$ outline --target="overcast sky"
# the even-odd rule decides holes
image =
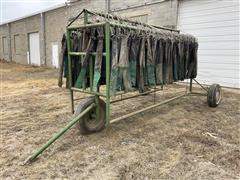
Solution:
[[[22,17],[33,13],[56,5],[65,2],[65,0],[0,0],[0,24],[10,21],[17,18],[21,18]]]

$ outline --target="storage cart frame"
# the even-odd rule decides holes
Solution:
[[[115,122],[129,117],[142,112],[163,104],[170,102],[174,100],[182,97],[186,95],[205,95],[207,94],[197,94],[192,92],[192,84],[193,80],[197,82],[195,79],[190,79],[189,92],[159,103],[153,105],[134,112],[117,118],[112,120],[111,119],[110,114],[111,104],[124,100],[156,92],[156,91],[163,90],[163,85],[160,89],[155,87],[151,90],[143,93],[139,93],[138,95],[131,96],[119,99],[120,100],[111,100],[112,96],[110,94],[110,77],[111,73],[110,60],[110,26],[124,27],[129,29],[133,29],[135,30],[140,28],[128,25],[118,24],[110,21],[100,22],[101,23],[88,24],[88,15],[96,15],[106,17],[106,14],[97,13],[86,10],[83,11],[84,17],[84,24],[79,26],[67,27],[67,36],[68,58],[68,70],[69,84],[71,104],[71,110],[74,114],[74,101],[80,99],[74,99],[74,92],[79,92],[87,94],[94,95],[95,97],[96,108],[99,109],[98,99],[101,97],[105,99],[106,105],[106,126],[111,122]],[[106,49],[104,53],[103,51],[103,56],[105,56],[106,62],[106,93],[97,92],[93,91],[93,75],[94,69],[93,62],[93,58],[90,58],[89,76],[90,78],[90,88],[87,90],[80,89],[72,86],[72,56],[78,56],[83,57],[87,52],[72,52],[70,46],[70,35],[72,31],[83,28],[91,28],[93,27],[105,27],[105,41]],[[160,29],[179,32],[180,31],[164,27],[160,27],[154,26]],[[118,92],[117,95],[121,95],[126,94],[125,92]],[[96,56],[96,53],[91,53],[92,57]],[[132,21],[126,20],[127,23]],[[201,85],[205,90],[205,88]],[[97,116],[99,115],[97,112]]]
[[[118,26],[124,27],[130,29],[138,29],[138,27],[133,26],[124,24],[120,24],[115,22],[107,21],[109,15],[93,12],[84,9],[69,25],[66,30],[67,35],[68,59],[68,67],[69,85],[71,105],[71,110],[74,114],[74,101],[80,100],[77,98],[74,99],[74,92],[78,92],[91,95],[95,97],[95,101],[87,106],[86,108],[74,116],[69,123],[50,138],[48,142],[45,144],[24,162],[25,163],[34,161],[39,155],[61,136],[69,129],[94,108],[96,109],[96,120],[99,116],[100,103],[99,105],[100,98],[104,98],[105,100],[106,109],[105,114],[106,120],[105,127],[110,123],[116,122],[120,120],[125,119],[132,116],[170,102],[183,97],[192,95],[201,96],[207,96],[208,105],[211,107],[216,107],[220,103],[221,99],[221,93],[219,84],[214,84],[208,87],[206,87],[201,84],[195,79],[190,79],[190,84],[186,83],[186,90],[180,95],[174,97],[155,104],[155,99],[153,105],[144,108],[116,118],[111,121],[110,114],[110,110],[111,104],[121,101],[152,93],[156,93],[158,91],[163,90],[163,86],[156,88],[156,86],[149,91],[131,96],[126,97],[122,98],[123,92],[118,92],[117,95],[121,95],[120,99],[113,100],[110,98],[114,97],[110,95],[110,70],[111,72],[110,64],[110,27]],[[105,51],[103,54],[106,60],[106,89],[105,93],[93,91],[93,75],[94,71],[93,58],[90,58],[90,67],[89,71],[90,83],[90,88],[84,90],[79,88],[73,87],[72,82],[72,72],[71,65],[73,56],[78,56],[83,57],[87,52],[72,52],[70,46],[70,33],[75,30],[81,28],[100,27],[100,26],[105,28]],[[106,19],[104,22],[88,24],[88,19],[89,15],[96,15],[104,17]],[[70,26],[75,20],[79,18],[81,14],[84,14],[84,24],[77,26]],[[201,93],[193,92],[193,81],[201,87],[205,92]],[[153,26],[156,28],[172,31],[179,32],[178,30],[171,29],[163,27]],[[122,19],[120,20],[128,23],[133,21]],[[118,20],[120,17],[111,16],[109,17]],[[96,56],[96,53],[92,52],[91,57]]]

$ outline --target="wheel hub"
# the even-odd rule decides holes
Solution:
[[[219,89],[216,93],[216,104],[219,104],[221,99],[221,93]]]

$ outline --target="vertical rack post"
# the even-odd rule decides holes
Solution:
[[[89,69],[90,67],[89,71],[90,69],[89,73],[90,79],[90,91],[93,91],[93,77],[94,73],[93,68],[94,68],[93,63],[93,58],[94,60],[93,56],[91,56],[89,64]]]
[[[105,27],[105,36],[106,52],[106,125],[108,125],[110,121],[110,26],[109,22],[106,22]]]
[[[71,51],[70,44],[70,30],[67,29],[67,43],[68,59],[68,75],[69,79],[67,80],[69,80],[68,85],[70,87],[68,87],[70,91],[71,108],[71,112],[74,113],[74,103],[73,94],[73,90],[71,89],[72,87],[72,70],[71,55],[68,53]]]
[[[84,11],[84,24],[87,24],[88,22],[88,13],[85,9]]]
[[[190,79],[190,85],[189,90],[191,94],[192,92],[192,79]]]

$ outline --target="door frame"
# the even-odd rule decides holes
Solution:
[[[40,47],[41,49],[40,42],[40,35],[39,31],[29,31],[31,32],[27,32],[28,44],[28,50],[27,54],[28,58],[27,56],[28,60],[28,63],[31,65],[35,65],[36,67],[36,64],[32,64],[31,62],[30,47],[30,34],[34,33],[38,33],[39,35],[39,50],[40,58],[40,62],[39,66],[41,66],[41,60]]]

